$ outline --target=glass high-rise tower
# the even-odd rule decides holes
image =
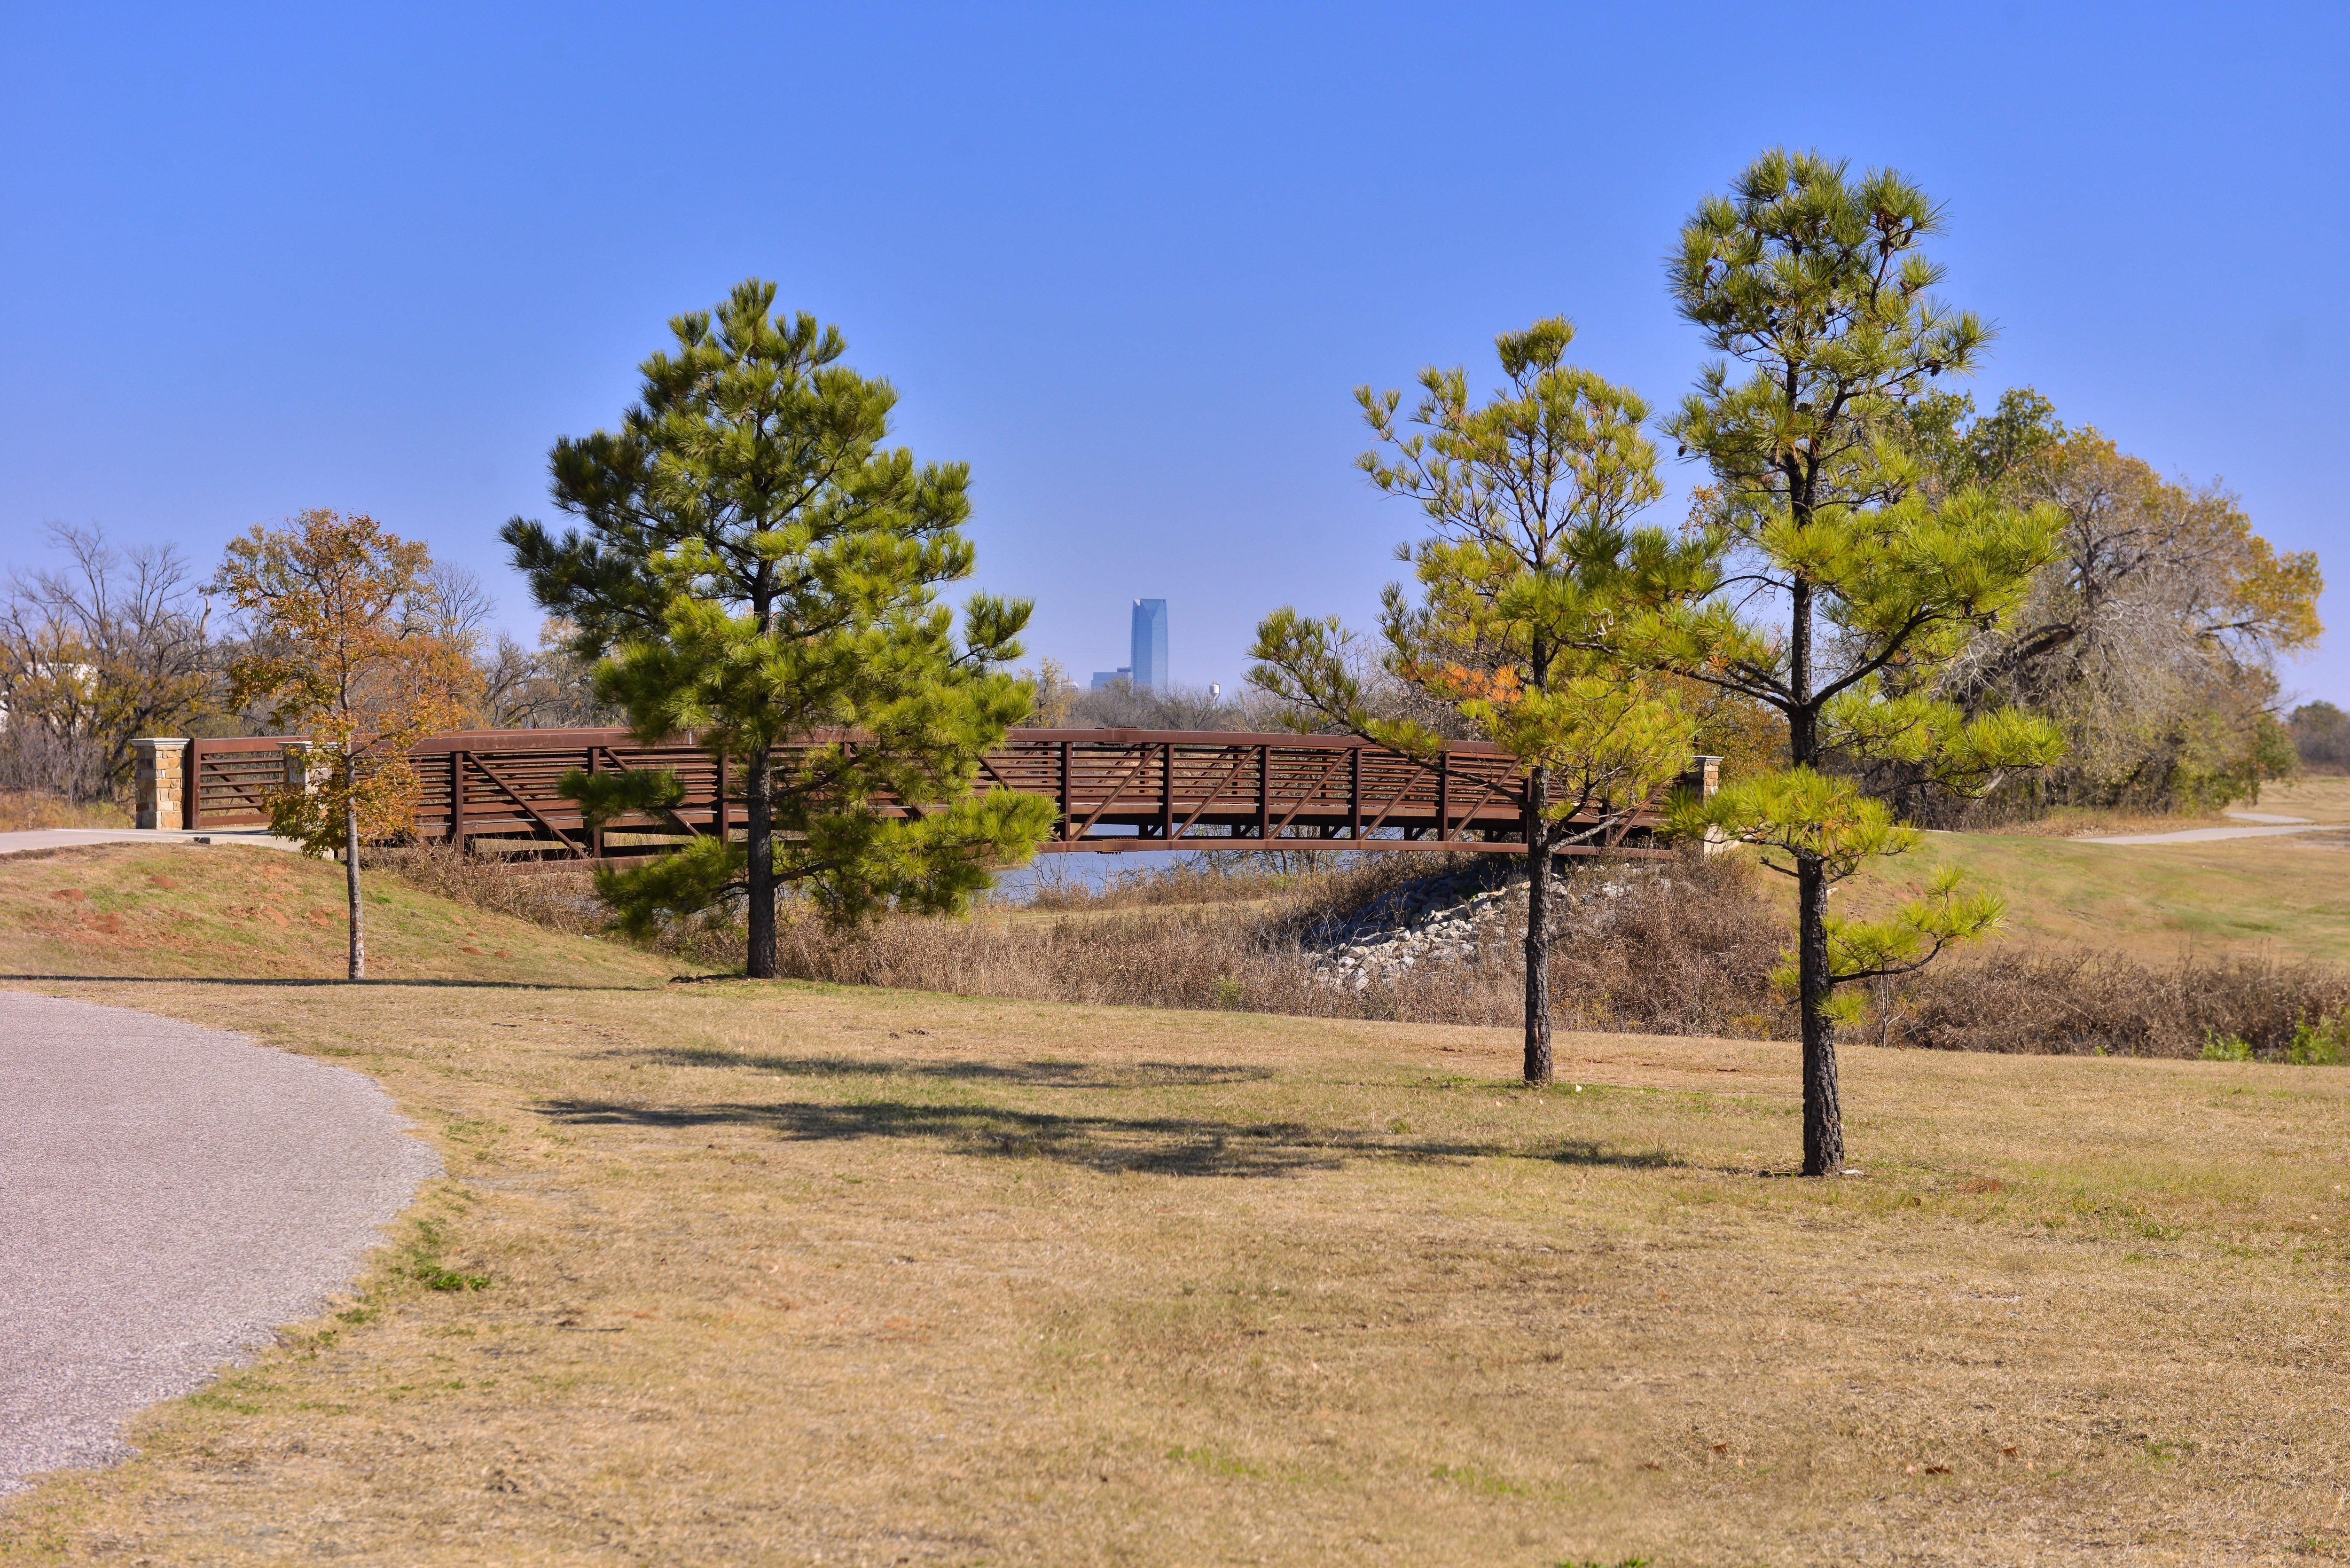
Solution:
[[[1170,681],[1168,664],[1168,623],[1166,600],[1157,598],[1138,598],[1133,602],[1129,678],[1135,688],[1161,692],[1167,691]]]

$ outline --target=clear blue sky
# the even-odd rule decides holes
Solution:
[[[1997,321],[2002,335],[1978,395],[2028,382],[2166,471],[2227,480],[2272,541],[2326,556],[2328,646],[2287,674],[2298,691],[2350,704],[2350,566],[2341,502],[2350,287],[2350,26],[2339,6],[1250,6],[153,7],[9,4],[0,15],[0,563],[32,560],[42,522],[99,523],[121,539],[175,539],[208,568],[229,535],[313,504],[366,511],[484,573],[519,633],[536,620],[494,535],[511,514],[544,516],[546,447],[617,418],[666,318],[756,273],[847,332],[853,363],[900,389],[900,437],[920,455],[972,464],[983,586],[1037,600],[1032,647],[1082,672],[1124,662],[1130,598],[1165,597],[1179,680],[1236,680],[1253,623],[1279,603],[1365,617],[1415,515],[1361,481],[1356,384],[1399,385],[1429,361],[1489,366],[1492,334],[1548,313],[1574,317],[1583,361],[1669,404],[1702,358],[1663,296],[1660,261],[1690,205],[1774,141],[1900,167],[1949,205],[1949,297]]]

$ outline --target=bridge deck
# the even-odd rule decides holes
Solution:
[[[979,782],[1052,798],[1060,818],[1046,852],[1120,852],[1176,847],[1522,853],[1524,784],[1513,760],[1492,746],[1460,742],[1425,761],[1357,737],[1107,730],[1016,729],[983,761]],[[639,746],[622,730],[466,732],[426,739],[410,753],[423,781],[413,825],[420,837],[500,851],[609,857],[655,853],[675,840],[667,825],[651,817],[619,819],[596,832],[556,788],[567,772],[671,769],[685,787],[678,815],[693,834],[740,833],[743,818],[741,766],[689,743]],[[286,742],[270,739],[193,742],[186,752],[186,827],[224,826],[265,821],[263,794],[288,778]],[[1653,804],[1633,820],[1634,842],[1647,839],[1661,818]],[[1705,789],[1701,770],[1684,782]]]

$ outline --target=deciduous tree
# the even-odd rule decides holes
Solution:
[[[1639,432],[1648,410],[1636,395],[1563,359],[1574,328],[1555,317],[1496,339],[1505,386],[1486,401],[1473,401],[1463,369],[1424,370],[1409,434],[1399,423],[1401,392],[1357,394],[1380,446],[1359,463],[1381,491],[1418,502],[1430,523],[1430,535],[1399,553],[1413,565],[1419,597],[1394,584],[1386,591],[1381,628],[1387,671],[1510,753],[1523,766],[1528,909],[1524,950],[1524,1081],[1551,1081],[1549,887],[1553,857],[1570,843],[1619,841],[1632,816],[1687,764],[1694,720],[1675,700],[1638,671],[1591,651],[1635,578],[1658,572],[1676,553],[1659,530],[1632,531],[1630,520],[1660,494],[1652,446]],[[1260,625],[1250,680],[1295,709],[1418,754],[1433,754],[1442,739],[1431,723],[1373,714],[1351,652],[1354,640],[1336,618],[1312,619],[1284,607]]]
[[[2334,703],[2317,700],[2296,706],[2290,716],[2289,729],[2303,765],[2329,772],[2350,771],[2350,715]]]
[[[298,840],[309,854],[341,852],[346,866],[349,979],[365,979],[366,951],[360,868],[361,844],[400,832],[411,823],[421,781],[407,753],[416,739],[455,722],[476,676],[463,650],[432,633],[445,618],[429,581],[430,556],[422,543],[401,540],[365,516],[313,509],[282,528],[257,527],[230,544],[213,586],[244,616],[251,649],[230,667],[234,703],[265,703],[272,724],[310,737],[311,765],[267,796],[274,832]]]
[[[2322,578],[2314,553],[2279,553],[2256,533],[2237,499],[2218,486],[2171,482],[2093,429],[2066,430],[2047,400],[2024,389],[2005,393],[1994,412],[1976,418],[1962,394],[1922,399],[1910,421],[1928,467],[1920,484],[1949,494],[1976,484],[2015,504],[2049,504],[2064,516],[2060,552],[2011,618],[1975,635],[1960,659],[1930,671],[1936,691],[1975,712],[2012,706],[2047,716],[2065,732],[2068,755],[2038,782],[2043,798],[2060,804],[2148,809],[2220,805],[2255,795],[2262,781],[2291,766],[2291,748],[2276,715],[2278,658],[2315,643]],[[1949,813],[1913,768],[1894,763],[1869,770],[1872,788],[1923,820]]]
[[[47,529],[48,542],[69,564],[13,573],[0,591],[0,715],[5,715],[5,771],[8,787],[47,788],[78,802],[107,794],[128,778],[133,738],[179,728],[214,698],[217,677],[206,612],[188,562],[172,545],[117,547],[99,529],[58,525]]]
[[[774,313],[775,286],[751,279],[715,309],[672,319],[673,347],[643,361],[641,396],[615,430],[558,441],[552,455],[554,501],[585,525],[554,537],[538,523],[515,518],[504,532],[540,604],[577,628],[574,649],[599,664],[598,689],[645,741],[690,733],[739,766],[746,837],[702,836],[636,869],[599,873],[599,886],[627,928],[640,929],[744,898],[749,975],[775,974],[777,889],[797,888],[833,919],[850,923],[882,906],[951,911],[987,884],[989,865],[1026,859],[1053,824],[1050,802],[1005,791],[973,793],[979,758],[1030,711],[1031,690],[1008,672],[1030,605],[978,594],[966,602],[960,638],[938,592],[973,570],[965,466],[916,463],[908,450],[885,448],[895,390],[841,364],[842,336],[811,316]],[[574,774],[564,786],[598,820],[673,808],[682,791],[672,774]]]

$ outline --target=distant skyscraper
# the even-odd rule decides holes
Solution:
[[[1167,607],[1165,599],[1136,599],[1133,604],[1130,659],[1131,681],[1138,688],[1164,693],[1169,688]]]
[[[1121,667],[1113,671],[1096,671],[1092,673],[1090,685],[1093,691],[1107,690],[1120,680],[1129,680],[1132,673],[1129,667]]]

